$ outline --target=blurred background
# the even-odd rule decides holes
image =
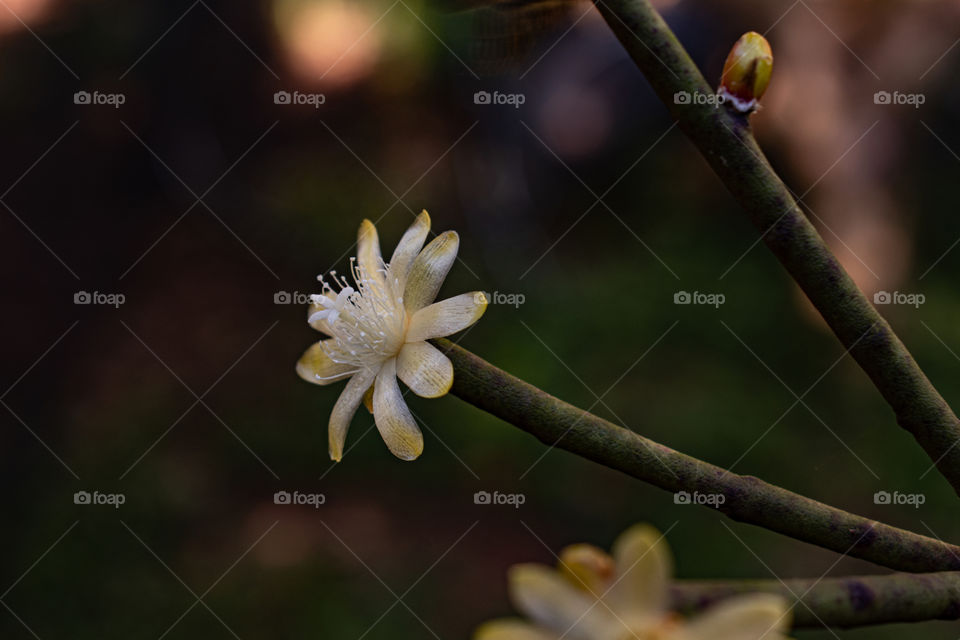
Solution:
[[[393,459],[361,409],[340,465],[328,461],[325,423],[342,385],[315,388],[297,378],[292,365],[317,335],[306,324],[303,297],[317,290],[316,274],[346,266],[361,218],[376,220],[387,253],[422,207],[431,211],[435,231],[459,230],[461,253],[441,295],[480,289],[500,296],[460,344],[531,383],[674,448],[864,515],[957,542],[956,497],[783,271],[589,4],[555,2],[481,8],[406,0],[116,1],[2,0],[0,4],[0,275],[4,296],[0,429],[5,504],[0,569],[2,638],[466,638],[480,621],[510,613],[504,572],[514,562],[548,561],[567,543],[590,542],[606,548],[624,527],[643,520],[669,531],[680,578],[795,577],[881,572],[879,568],[731,521],[708,508],[675,504],[673,496],[539,442],[453,397],[409,403],[424,425],[427,450],[415,464]],[[960,407],[959,222],[954,189],[960,170],[958,2],[746,1],[656,3],[708,78],[716,79],[730,45],[747,29],[766,33],[776,57],[773,81],[753,124],[772,161],[867,294],[891,293],[885,313],[948,401]],[[956,622],[845,631],[804,631],[797,638],[957,638]],[[524,494],[522,507],[474,504],[477,491]],[[877,491],[924,494],[922,506],[874,504]],[[274,504],[277,491],[324,495],[321,507]],[[722,306],[674,304],[682,291],[724,295]]]

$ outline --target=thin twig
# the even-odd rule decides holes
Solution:
[[[900,426],[912,433],[959,495],[960,485],[960,421],[922,371],[905,346],[849,276],[799,207],[788,189],[765,158],[752,133],[747,117],[725,107],[718,108],[692,100],[686,105],[674,99],[676,92],[711,94],[713,90],[662,18],[647,0],[594,0],[598,9],[672,115],[748,215],[766,243],[870,378],[894,411]]]
[[[791,603],[797,603],[793,610],[793,627],[829,627],[846,628],[887,623],[917,622],[931,620],[955,620],[960,618],[960,571],[921,574],[898,574],[878,576],[856,576],[816,579],[711,581],[678,581],[670,588],[674,608],[687,614],[698,611],[728,597],[740,594],[761,592],[781,594]]]
[[[960,570],[960,548],[911,532],[855,515],[749,476],[739,475],[669,448],[567,403],[500,369],[446,339],[433,341],[453,362],[455,372],[452,394],[535,436],[549,446],[561,448],[671,492],[686,491],[724,495],[724,500],[717,508],[732,519],[756,525],[784,535],[900,571],[922,572]]]

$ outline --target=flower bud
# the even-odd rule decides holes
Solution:
[[[605,552],[589,544],[575,544],[564,549],[559,556],[559,571],[565,577],[576,587],[598,596],[607,592],[613,581],[615,568],[612,558]]]
[[[747,113],[755,109],[758,101],[764,93],[768,85],[772,71],[773,59],[771,48],[767,40],[758,33],[752,31],[744,34],[731,49],[724,65],[719,92],[727,102],[740,112]]]

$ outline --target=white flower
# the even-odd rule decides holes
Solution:
[[[320,277],[323,293],[313,297],[307,320],[313,328],[331,337],[310,346],[297,363],[297,373],[306,381],[321,385],[350,378],[331,412],[329,424],[329,453],[333,460],[340,461],[349,424],[362,401],[373,411],[377,428],[392,453],[403,460],[415,460],[423,451],[423,436],[400,391],[398,377],[418,396],[432,398],[447,394],[453,383],[453,366],[446,356],[425,340],[451,335],[475,323],[485,311],[487,300],[482,292],[466,293],[434,304],[439,290],[457,255],[459,236],[453,231],[444,232],[423,248],[430,226],[430,217],[424,210],[401,238],[388,264],[382,258],[376,229],[369,220],[363,220],[358,233],[357,259],[350,259],[353,285],[332,271],[330,284]]]
[[[755,594],[732,597],[710,608],[702,614],[686,621],[669,610],[669,585],[673,571],[672,557],[662,535],[650,526],[636,525],[621,535],[614,545],[612,556],[593,546],[584,544],[570,546],[561,553],[557,569],[535,563],[513,566],[509,574],[510,595],[515,606],[529,618],[530,622],[517,619],[498,620],[487,623],[478,629],[474,640],[718,640],[784,640],[791,620],[786,600],[774,594]]]

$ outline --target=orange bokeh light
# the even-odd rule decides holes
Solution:
[[[340,0],[278,0],[276,7],[277,27],[291,70],[305,81],[323,86],[338,87],[351,85],[367,77],[374,69],[381,53],[383,36],[377,20],[381,17],[362,4]]]
[[[53,4],[53,0],[3,0],[0,4],[0,34],[12,33],[23,29],[25,24],[30,25],[45,17]]]

